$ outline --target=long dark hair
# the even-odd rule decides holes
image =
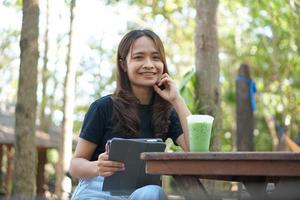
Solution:
[[[116,84],[116,89],[112,97],[113,103],[113,112],[112,119],[114,123],[113,132],[116,132],[125,134],[128,136],[138,136],[140,133],[140,121],[138,113],[138,109],[139,101],[133,94],[131,88],[130,82],[127,74],[125,70],[127,66],[126,58],[134,41],[143,36],[145,36],[153,40],[162,61],[164,65],[163,73],[168,73],[168,70],[166,62],[164,48],[162,43],[160,39],[153,31],[147,30],[134,30],[127,33],[123,38],[118,46],[117,59]],[[170,123],[169,118],[171,111],[171,104],[162,98],[155,92],[153,94],[152,114],[151,121],[151,127],[156,137],[165,138]]]

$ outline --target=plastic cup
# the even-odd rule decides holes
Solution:
[[[189,133],[189,141],[190,151],[193,152],[208,152],[209,150],[211,134],[212,126],[214,118],[212,116],[206,115],[189,115],[187,118],[188,127]]]

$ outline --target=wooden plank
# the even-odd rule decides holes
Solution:
[[[39,148],[38,151],[38,158],[37,175],[37,195],[40,197],[44,197],[45,189],[44,190],[45,180],[45,166],[47,162],[47,149],[45,148]]]
[[[7,145],[6,151],[7,163],[6,174],[4,182],[4,184],[7,196],[11,194],[12,187],[11,189],[12,184],[13,172],[13,167],[14,155],[13,146],[11,145]]]
[[[190,160],[214,160],[212,161],[221,160],[225,160],[223,161],[232,160],[239,160],[237,161],[245,160],[249,160],[278,161],[293,161],[300,162],[300,153],[286,152],[224,152],[220,152],[198,153],[174,153],[154,152],[148,153],[150,152],[146,153],[142,153],[141,155],[141,159],[148,161],[149,160],[179,160],[183,161]]]
[[[3,164],[3,160],[4,154],[3,156],[4,150],[3,152],[4,145],[2,144],[0,144],[0,200],[2,195],[3,196],[5,194],[3,180],[3,175],[4,173],[2,171]]]
[[[268,162],[264,161],[255,161],[257,162],[249,161],[236,161],[232,162],[216,161],[165,161],[155,161],[147,161],[146,168],[146,173],[156,174],[175,175],[173,174],[182,175],[209,175],[214,176],[214,175],[237,176],[245,175],[248,176],[295,176],[300,177],[300,162],[286,161],[282,162],[272,161]]]

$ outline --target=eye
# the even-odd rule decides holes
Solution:
[[[134,61],[135,60],[139,60],[143,59],[143,56],[139,55],[135,56],[133,56]]]
[[[161,59],[159,55],[155,55],[151,58],[153,58],[153,60],[160,61]]]

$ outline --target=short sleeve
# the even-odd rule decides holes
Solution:
[[[176,141],[177,139],[183,132],[179,117],[175,110],[173,109],[171,112],[170,119],[170,123],[169,127],[168,136],[169,137],[173,140],[174,144],[178,145],[177,144]]]
[[[107,111],[108,103],[107,98],[105,99],[102,98],[92,103],[87,112],[84,119],[80,135],[80,137],[91,142],[95,144],[100,145],[102,139],[104,134],[105,126],[107,123],[107,114],[106,109]]]

